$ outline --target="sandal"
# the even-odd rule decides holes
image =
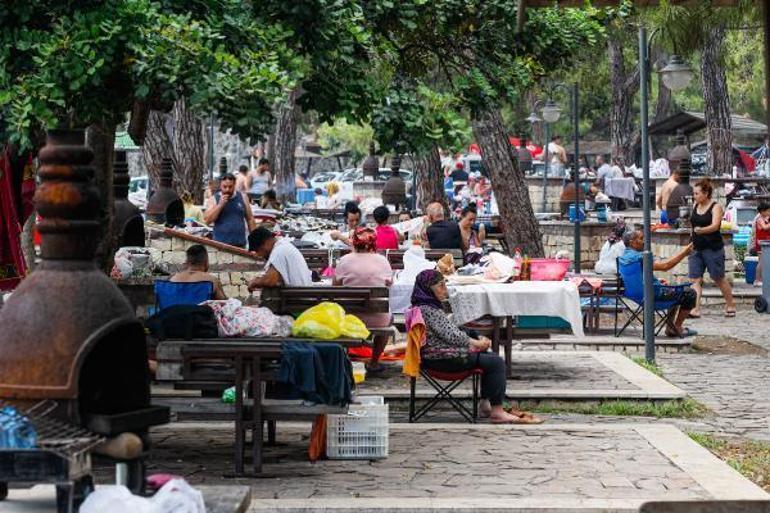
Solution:
[[[730,310],[726,310],[724,316],[727,318],[732,318],[736,317],[736,310],[734,309],[728,309]]]
[[[684,328],[681,333],[680,338],[684,338],[697,336],[698,332],[690,328]]]
[[[690,313],[688,316],[689,319],[697,319],[701,318],[701,316],[700,314],[696,314]]]

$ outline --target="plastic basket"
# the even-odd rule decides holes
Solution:
[[[329,459],[379,459],[388,457],[389,439],[389,410],[382,397],[376,396],[358,398],[362,404],[350,404],[348,414],[342,415],[335,415],[331,414],[327,416],[327,435],[326,454]]]
[[[530,259],[531,281],[562,281],[564,278],[571,264],[571,260],[549,259],[544,258],[542,259]]]

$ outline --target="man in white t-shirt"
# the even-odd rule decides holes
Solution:
[[[601,155],[596,156],[597,178],[597,183],[601,186],[602,190],[606,190],[606,179],[612,177],[613,172],[611,166],[605,162],[604,157]]]
[[[251,232],[248,238],[249,250],[267,260],[267,270],[263,276],[253,279],[248,286],[249,291],[259,288],[299,287],[312,285],[311,273],[300,251],[287,239],[277,239],[274,234],[265,228],[260,227]]]
[[[567,156],[565,148],[561,144],[561,139],[559,135],[554,135],[551,141],[548,145],[548,150],[551,160],[550,165],[549,176],[558,177],[564,176],[565,172],[565,166],[567,162]]]

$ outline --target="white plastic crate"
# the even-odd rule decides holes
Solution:
[[[327,435],[326,454],[329,459],[379,459],[388,457],[389,437],[389,412],[388,405],[384,403],[384,398],[380,396],[366,396],[357,398],[361,404],[350,404],[348,414],[342,415],[327,415]]]

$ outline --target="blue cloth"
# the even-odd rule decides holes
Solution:
[[[159,311],[172,306],[181,305],[197,305],[204,301],[214,298],[214,290],[213,283],[209,281],[195,282],[173,282],[165,280],[157,280],[154,287],[155,291],[157,309]]]
[[[245,208],[251,208],[244,203],[242,193],[236,192],[222,210],[214,223],[213,234],[213,240],[239,247],[245,247],[246,243],[246,228],[245,221],[246,217]],[[221,193],[215,193],[215,199],[217,203],[220,201]]]
[[[276,377],[276,384],[270,388],[269,394],[271,398],[290,399],[302,399],[313,403],[340,406],[350,404],[353,384],[352,366],[345,350],[339,344],[296,342],[292,341],[282,344],[280,367]]]

